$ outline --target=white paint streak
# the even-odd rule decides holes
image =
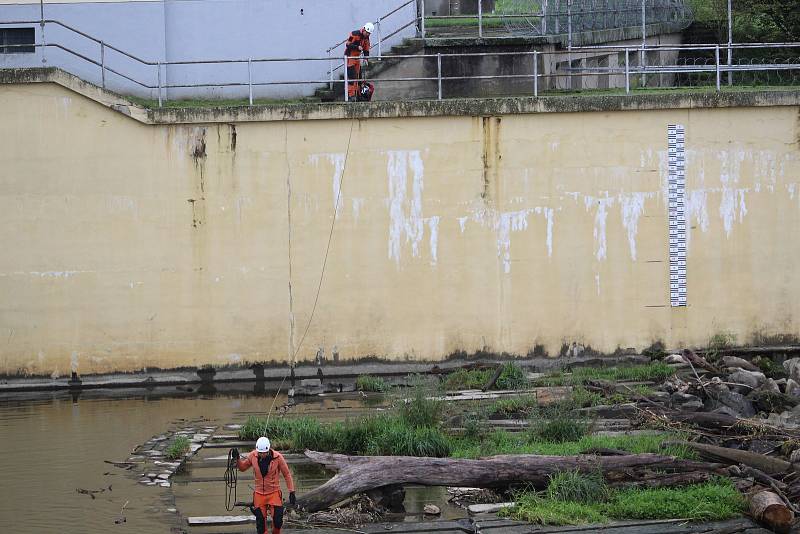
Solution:
[[[458,220],[461,232],[463,234],[465,230],[465,225],[469,217],[464,216],[466,217],[458,217],[457,221]]]
[[[388,160],[389,216],[390,216],[388,250],[389,259],[394,259],[399,268],[401,253],[401,241],[404,236],[406,242],[411,242],[412,254],[416,258],[419,254],[419,245],[424,233],[424,228],[422,214],[422,194],[424,187],[424,167],[419,151],[388,151]],[[412,172],[410,197],[408,193],[408,173],[409,167]]]
[[[511,233],[527,229],[528,225],[527,217],[528,215],[528,209],[519,211],[500,213],[497,225],[497,241],[498,257],[500,257],[503,263],[503,268],[505,273],[509,273],[511,266],[510,246],[511,244]]]
[[[354,198],[351,200],[352,206],[352,211],[355,222],[357,223],[359,219],[361,210],[363,207],[366,199],[360,198]]]
[[[321,158],[325,158],[333,167],[332,183],[333,199],[335,214],[338,217],[344,201],[341,197],[341,187],[346,157],[344,153],[323,153],[321,154],[311,154],[308,159],[313,165],[318,166]]]
[[[552,258],[553,242],[553,238],[554,210],[551,208],[545,208],[545,215],[547,223],[546,238],[546,242],[548,253],[548,257]]]
[[[598,272],[596,275],[595,273],[596,291],[598,296],[600,296],[600,275]]]
[[[623,225],[627,232],[631,258],[635,262],[637,258],[636,251],[636,236],[638,232],[638,221],[643,211],[645,199],[648,193],[636,192],[626,195],[620,193],[620,205]]]
[[[694,219],[699,226],[702,232],[707,232],[709,224],[709,219],[707,207],[707,192],[703,189],[689,191],[686,201],[686,212],[687,226],[686,230],[687,244],[687,252],[691,243],[691,238],[692,220]]]
[[[747,188],[739,189],[735,187],[739,180],[741,168],[741,164],[745,156],[744,150],[733,151],[719,152],[718,157],[721,163],[720,180],[722,187],[722,197],[719,210],[727,236],[730,237],[733,223],[736,219],[736,211],[738,205],[739,213],[739,223],[747,212],[744,196]]]
[[[436,265],[438,261],[438,227],[440,220],[440,216],[433,216],[427,220],[430,232],[429,244],[431,259],[431,265]]]

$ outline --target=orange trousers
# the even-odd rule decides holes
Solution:
[[[269,534],[267,527],[267,523],[266,518],[272,515],[273,534],[280,534],[282,526],[284,509],[281,491],[275,491],[268,494],[253,493],[253,512],[260,511],[263,521],[258,521],[258,514],[256,514],[258,534]]]

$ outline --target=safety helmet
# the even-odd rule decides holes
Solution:
[[[270,440],[266,437],[259,437],[256,443],[256,452],[267,452],[270,447]]]
[[[371,34],[374,30],[374,24],[371,22],[366,22],[363,27],[366,32]]]

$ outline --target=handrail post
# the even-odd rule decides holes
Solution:
[[[441,57],[441,53],[437,53],[437,70],[438,92],[438,100],[442,100],[442,78]]]
[[[420,9],[421,21],[420,25],[421,37],[423,39],[425,39],[426,35],[425,22],[425,0],[421,0],[420,5]]]
[[[630,94],[630,79],[629,56],[629,49],[625,47],[625,84],[626,94]]]
[[[344,57],[343,69],[344,71],[344,101],[347,102],[349,101],[348,88],[349,84],[348,79],[347,54]]]
[[[100,44],[100,49],[101,71],[101,85],[104,90],[106,86],[105,79],[105,46],[103,41],[101,39]]]
[[[542,5],[542,18],[541,29],[542,27],[541,33],[542,35],[546,35],[547,29],[547,6],[548,0],[543,0]]]
[[[248,70],[248,79],[249,101],[249,105],[252,106],[253,104],[253,98],[252,75],[252,58],[248,58],[248,64],[247,62]]]
[[[382,37],[381,22],[381,18],[380,16],[377,20],[377,27],[378,41],[377,45],[378,51],[378,58],[380,59],[382,56]]]
[[[716,90],[719,91],[721,90],[720,83],[720,49],[718,43],[715,47],[715,58],[716,80]]]
[[[157,79],[158,77],[158,103],[159,107],[162,107],[162,91],[161,68],[161,63],[159,60],[157,63],[158,74]]]
[[[538,98],[538,51],[534,50],[533,55],[533,66],[534,88],[534,96]]]
[[[332,49],[330,48],[326,51],[328,52],[329,64],[329,90],[333,90],[334,73],[333,60],[331,54]]]
[[[477,2],[478,16],[478,34],[479,38],[482,38],[483,36],[482,17],[483,19],[482,6],[482,0],[478,0]]]
[[[570,64],[571,69],[571,61],[572,39],[572,0],[568,0],[568,5],[567,3],[568,11],[567,13],[568,17],[568,50],[571,52],[568,56]]]
[[[728,24],[728,44],[727,53],[728,75],[728,85],[732,86],[733,82],[732,69],[732,51],[733,53],[732,44],[733,40],[732,31],[732,4],[731,0],[728,0],[727,4]]]
[[[646,64],[646,0],[641,0],[641,20],[642,42],[642,49],[640,61],[640,65],[643,71],[641,78],[642,82],[642,87],[646,87],[646,74],[644,74],[644,68]]]

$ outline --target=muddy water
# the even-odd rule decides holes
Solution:
[[[156,391],[143,396],[141,392],[131,392],[127,398],[102,398],[103,392],[92,392],[73,399],[66,393],[22,400],[18,397],[0,397],[0,532],[35,533],[47,532],[80,533],[136,532],[142,534],[186,530],[184,518],[191,515],[225,515],[223,481],[193,482],[194,478],[222,477],[224,467],[204,467],[200,461],[205,457],[226,454],[226,449],[203,449],[187,472],[177,476],[171,488],[147,487],[138,483],[139,471],[128,472],[108,464],[103,460],[125,460],[136,446],[186,420],[204,420],[202,424],[219,425],[244,421],[249,414],[265,413],[274,399],[270,394],[235,393],[209,396],[187,395],[183,398],[170,397]],[[291,407],[291,413],[306,413],[324,419],[340,419],[374,410],[374,406],[364,406],[360,400],[321,399]],[[419,512],[427,501],[442,506],[445,518],[463,515],[460,511],[444,504],[445,491],[441,488],[411,488],[405,503],[409,512]],[[315,466],[298,465],[292,467],[300,494],[324,482],[331,474]],[[249,473],[243,473],[239,486],[240,500],[247,500]],[[79,493],[78,489],[102,491],[91,496]],[[278,397],[276,406],[286,404],[286,397]],[[116,524],[123,516],[126,522]]]

